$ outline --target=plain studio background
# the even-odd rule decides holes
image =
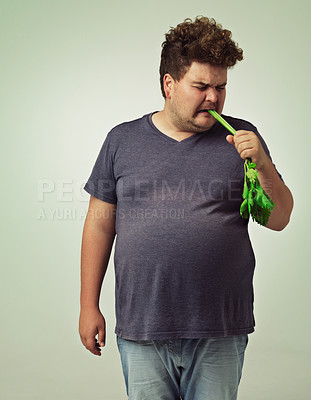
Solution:
[[[294,195],[295,205],[291,223],[283,232],[272,232],[250,221],[250,232],[257,261],[254,281],[256,330],[250,337],[238,400],[306,400],[310,392],[310,328],[309,313],[310,297],[309,282],[311,277],[308,246],[309,204],[310,193],[308,171],[310,136],[308,121],[310,113],[310,2],[306,0],[290,1],[202,1],[160,0],[156,2],[138,1],[10,0],[2,0],[0,5],[1,113],[2,186],[1,335],[1,368],[0,397],[4,400],[112,400],[125,398],[125,389],[114,333],[114,278],[112,257],[101,297],[101,308],[107,320],[107,345],[100,358],[93,355],[82,346],[78,333],[81,235],[89,197],[81,188],[89,175],[107,132],[118,123],[140,117],[163,107],[158,74],[161,46],[166,30],[189,17],[193,19],[199,14],[211,17],[233,32],[233,38],[244,49],[245,59],[229,72],[228,90],[224,113],[250,120],[256,125],[268,144],[275,163]]]

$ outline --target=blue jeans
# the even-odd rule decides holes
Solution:
[[[139,341],[125,340],[117,336],[117,342],[120,353],[127,392],[129,400],[236,400],[238,388],[241,377],[245,351],[248,341],[248,335],[235,336],[200,339],[183,339]]]

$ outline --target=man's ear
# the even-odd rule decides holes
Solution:
[[[167,99],[170,99],[171,97],[171,92],[174,85],[174,80],[171,75],[167,73],[167,74],[164,75],[163,80],[163,86],[165,94]]]

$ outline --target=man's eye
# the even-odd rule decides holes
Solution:
[[[208,87],[209,86],[196,86],[194,87],[201,91],[205,91]],[[217,89],[215,90],[221,91],[225,89],[225,86],[220,86],[215,88]]]

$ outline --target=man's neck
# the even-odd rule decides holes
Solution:
[[[183,132],[176,129],[176,128],[170,121],[167,114],[167,110],[163,109],[163,110],[152,115],[152,121],[158,130],[160,131],[164,134],[178,141],[181,141],[195,134],[196,133],[187,132]]]

